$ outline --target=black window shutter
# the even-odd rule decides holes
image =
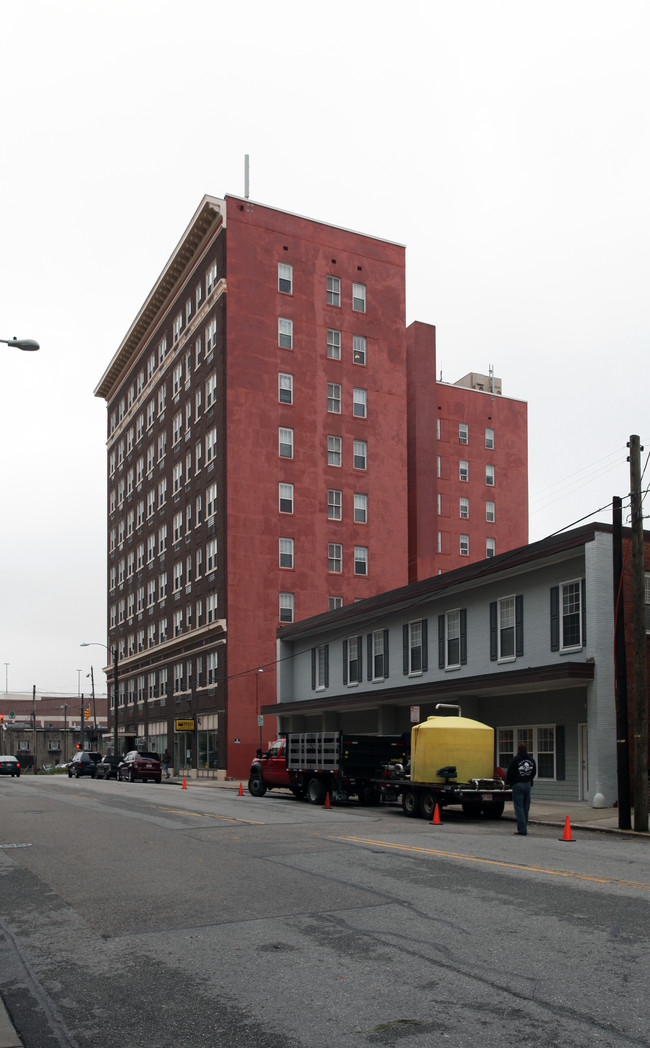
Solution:
[[[315,691],[316,685],[316,648],[311,648],[311,689]]]
[[[421,621],[422,651],[422,671],[425,672],[428,670],[428,641],[427,637],[428,631],[428,623],[426,618]]]
[[[358,654],[358,681],[362,683],[363,677],[363,658],[362,654],[363,644],[363,639],[362,635],[357,636]]]
[[[343,684],[347,686],[348,680],[348,641],[344,640],[342,645],[343,659]]]
[[[408,675],[409,669],[409,629],[408,624],[403,624],[403,671],[404,675]]]
[[[445,665],[445,615],[438,615],[438,669],[444,669]]]
[[[523,595],[517,595],[515,599],[515,629],[516,651],[516,656],[523,656],[524,652],[524,623],[523,619],[524,613],[524,600]]]
[[[324,645],[324,683],[325,687],[329,687],[329,644]]]
[[[373,670],[373,656],[372,635],[370,632],[367,636],[367,680],[372,681],[374,675]]]
[[[559,586],[553,586],[550,591],[550,645],[551,651],[559,651],[560,646],[559,619]]]
[[[387,628],[384,632],[384,677],[388,679],[389,673],[389,632]]]
[[[565,727],[562,725],[557,725],[555,730],[556,744],[556,780],[565,780]]]
[[[460,609],[460,661],[462,665],[467,663],[467,609]]]
[[[495,662],[498,658],[498,655],[497,602],[491,602],[489,606],[490,647],[490,660]]]
[[[581,581],[581,595],[582,617],[582,646],[586,645],[587,637],[586,610],[586,581],[583,577]]]

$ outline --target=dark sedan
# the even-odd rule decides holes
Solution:
[[[157,783],[161,783],[162,769],[158,754],[151,752],[130,751],[124,756],[117,769],[117,780],[134,782],[138,780],[144,782],[150,780]]]
[[[13,756],[8,755],[6,756],[0,756],[0,774],[6,775],[10,775],[13,777],[19,777],[20,775],[21,769],[19,761]]]
[[[110,779],[113,778],[117,780],[118,776],[118,768],[122,758],[118,755],[105,755],[96,767],[96,778]]]

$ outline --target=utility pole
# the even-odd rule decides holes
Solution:
[[[640,439],[638,435],[631,435],[629,443],[632,543],[633,648],[633,663],[634,681],[633,698],[634,790],[633,794],[634,828],[635,832],[648,832],[648,706],[647,683],[647,644],[645,622],[645,582],[643,512],[641,488]]]
[[[35,699],[36,691],[36,686],[33,684],[33,693],[32,697],[33,707],[32,715],[33,723],[33,742],[34,746],[33,761],[33,773],[37,774],[38,770],[37,763],[37,736],[36,713]]]
[[[618,825],[620,829],[631,830],[629,763],[628,701],[623,576],[622,529],[622,499],[614,495],[613,502],[613,560],[614,590],[613,595],[615,622],[614,646],[615,658],[616,732],[618,801]]]

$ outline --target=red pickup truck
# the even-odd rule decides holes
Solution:
[[[285,749],[286,745],[286,738],[281,738],[274,742],[266,754],[259,750],[251,765],[248,784],[248,790],[254,797],[263,797],[269,788],[284,788],[292,790],[296,797],[302,796],[304,791],[298,785],[292,785],[291,778],[286,769]]]

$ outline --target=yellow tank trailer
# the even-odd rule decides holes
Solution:
[[[472,779],[491,779],[494,774],[494,729],[471,718],[440,716],[429,716],[426,721],[413,726],[411,736],[411,782],[442,783],[452,778],[460,782],[468,782]],[[456,768],[454,776],[438,774],[443,769]]]

